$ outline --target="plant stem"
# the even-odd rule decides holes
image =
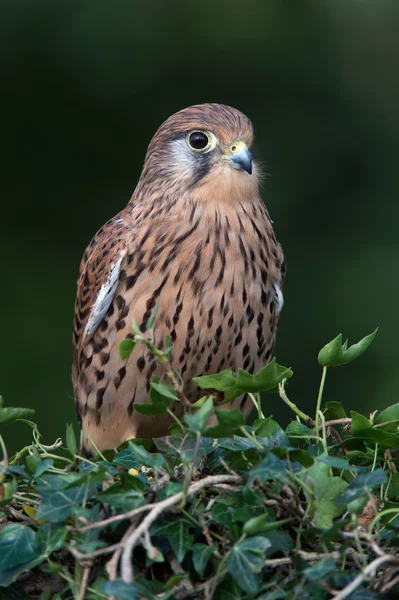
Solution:
[[[259,419],[263,419],[265,418],[265,414],[264,416],[261,406],[260,394],[258,393],[256,399],[255,397],[252,393],[248,393],[248,395],[252,401],[258,413],[258,417]]]
[[[179,426],[184,434],[186,431],[183,425],[176,415],[168,408],[167,407],[167,412],[174,420]]]
[[[40,501],[39,501],[29,498],[24,497],[14,493],[13,498],[19,501],[20,502],[33,504],[40,505]]]
[[[327,371],[327,367],[324,366],[323,368],[321,380],[319,390],[317,401],[316,411],[315,418],[315,430],[317,435],[319,431],[319,422],[320,418],[319,411],[321,410],[321,406],[324,388],[326,377]]]
[[[298,417],[304,421],[307,422],[312,420],[310,416],[301,411],[293,402],[291,402],[287,396],[285,391],[284,386],[286,380],[284,379],[279,385],[279,393],[280,397]]]
[[[240,427],[240,429],[244,436],[254,443],[257,448],[261,450],[264,450],[264,445],[263,447],[261,443],[259,443],[255,436],[253,436],[249,433],[246,430],[244,426]]]

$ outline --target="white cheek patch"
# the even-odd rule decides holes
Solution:
[[[276,303],[276,308],[278,313],[280,313],[282,309],[284,304],[284,300],[283,296],[279,282],[275,281],[273,285],[273,290]]]
[[[122,261],[126,253],[125,251],[121,253],[118,261],[111,266],[111,268],[108,280],[103,284],[98,293],[95,303],[93,307],[85,329],[85,336],[91,338],[94,334],[107,312],[111,304],[119,282],[119,274]]]
[[[172,161],[171,169],[174,171],[179,178],[191,177],[196,164],[194,153],[190,150],[185,139],[180,139],[170,142],[170,153]]]

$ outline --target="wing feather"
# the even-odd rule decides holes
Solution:
[[[80,370],[82,351],[97,329],[106,315],[117,289],[124,259],[126,255],[126,228],[123,218],[119,215],[106,223],[97,233],[86,250],[81,261],[77,290],[73,339],[74,355],[74,379],[78,376]]]

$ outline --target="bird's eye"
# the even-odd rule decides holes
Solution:
[[[209,139],[207,135],[205,133],[198,131],[197,131],[190,134],[188,139],[188,143],[191,148],[195,150],[203,150],[207,147],[209,143]]]

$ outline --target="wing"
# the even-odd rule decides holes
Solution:
[[[85,345],[93,336],[107,312],[110,306],[119,282],[119,278],[123,261],[126,254],[126,226],[121,213],[104,225],[97,233],[84,253],[80,266],[80,273],[78,281],[75,309],[73,340],[74,356],[74,368],[73,375],[74,379],[79,375],[82,351]]]

